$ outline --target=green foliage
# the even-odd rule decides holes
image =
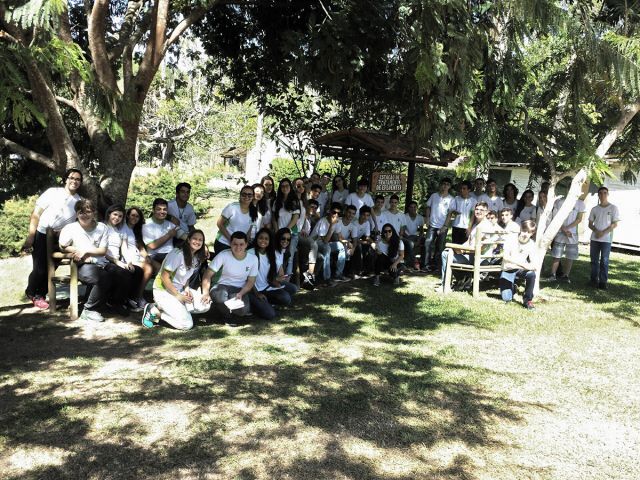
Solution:
[[[47,29],[51,29],[55,27],[60,14],[62,13],[66,5],[65,0],[29,0],[20,5],[8,10],[6,14],[7,21],[14,22],[24,29],[35,27]]]
[[[30,216],[33,210],[37,196],[34,196],[24,199],[15,198],[5,201],[0,210],[0,216],[4,219],[0,223],[0,258],[4,258],[10,256],[18,254],[25,239],[28,231]]]
[[[274,179],[277,184],[282,178],[288,178],[292,180],[295,178],[305,176],[306,172],[301,172],[296,162],[289,158],[278,157],[273,160],[271,166],[269,173]],[[342,173],[340,170],[340,165],[334,161],[326,159],[324,159],[319,162],[317,169],[318,172],[323,173],[327,172],[333,176],[334,174]]]
[[[172,171],[161,169],[156,172],[135,177],[131,182],[127,201],[127,207],[136,206],[141,207],[146,216],[150,213],[154,198],[163,198],[169,201],[175,198],[175,186],[181,182],[191,183],[191,196],[189,201],[193,206],[197,217],[206,214],[211,206],[210,193],[206,183],[213,176],[209,170],[202,173],[186,175],[179,171]]]

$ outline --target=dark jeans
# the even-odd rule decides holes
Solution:
[[[611,250],[611,243],[607,242],[592,241],[590,243],[591,273],[591,283],[606,286],[608,279],[609,258]]]
[[[461,244],[465,243],[468,239],[467,228],[452,227],[452,242],[457,244]]]
[[[111,277],[112,285],[113,286],[110,297],[114,305],[124,305],[128,298],[134,284],[135,273],[109,262],[104,268]],[[137,285],[139,285],[139,280]]]
[[[390,267],[392,263],[391,259],[386,255],[381,253],[377,253],[375,264],[375,274],[378,275],[383,271],[385,271],[394,279],[399,276],[401,268],[403,268],[403,263],[399,263],[395,272],[391,271]]]
[[[37,296],[45,297],[47,293],[47,262],[46,239],[46,235],[39,232],[36,232],[33,245],[32,258],[32,271],[28,278],[28,284],[25,292],[27,296],[31,298]]]
[[[446,243],[447,232],[446,230],[438,235],[437,231],[438,229],[430,226],[427,231],[424,246],[424,257],[421,261],[421,266],[425,268],[428,264],[432,264],[438,269],[441,265],[441,255]]]
[[[87,285],[92,287],[88,298],[84,305],[85,309],[93,310],[107,300],[112,284],[112,276],[103,268],[95,264],[87,264],[78,265],[78,279]]]
[[[525,292],[523,296],[523,303],[525,304],[533,299],[533,293],[536,277],[535,271],[519,269],[521,270],[502,271],[499,282],[499,286],[502,299],[506,302],[510,302],[513,298],[516,288],[516,279],[521,278],[525,278]]]
[[[353,254],[347,263],[347,271],[351,274],[359,274],[364,271],[372,272],[375,260],[375,253],[369,244],[359,244],[355,249]]]
[[[415,251],[416,247],[421,247],[421,257],[423,260],[425,256],[422,251],[421,237],[416,235],[413,235],[402,238],[401,240],[404,244],[405,250],[405,262],[412,267],[413,267],[416,260],[415,255]]]
[[[282,282],[283,288],[276,290],[266,290],[262,292],[266,297],[266,300],[259,299],[255,294],[251,293],[249,299],[250,299],[251,311],[256,315],[267,320],[273,320],[277,315],[273,305],[278,305],[287,306],[291,304],[293,295],[298,292],[298,288],[296,285],[289,282]]]

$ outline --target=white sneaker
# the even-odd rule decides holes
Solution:
[[[98,323],[104,321],[104,317],[97,311],[84,308],[80,317],[81,320],[94,322]]]

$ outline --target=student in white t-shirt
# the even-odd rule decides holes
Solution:
[[[162,264],[160,273],[156,276],[153,287],[154,303],[150,303],[145,306],[142,318],[142,325],[147,328],[152,328],[158,323],[160,319],[179,330],[188,330],[193,328],[193,321],[192,314],[206,313],[210,308],[210,299],[206,298],[197,290],[189,288],[189,281],[192,276],[206,260],[207,256],[205,249],[205,236],[201,230],[192,230],[188,235],[182,247],[173,249],[165,258]]]
[[[137,288],[142,278],[142,269],[136,270],[134,263],[136,259],[128,245],[128,237],[124,227],[125,209],[120,205],[112,205],[106,210],[105,219],[108,235],[108,244],[106,256],[108,262],[104,268],[111,274],[114,281],[110,302],[114,307],[120,309],[120,313],[124,315],[128,314],[126,309],[131,291]]]
[[[360,179],[357,183],[357,192],[351,193],[348,196],[345,202],[345,205],[353,205],[357,207],[358,213],[363,204],[373,208],[374,204],[373,199],[369,193],[367,193],[369,186],[369,182],[365,179]]]
[[[292,240],[289,246],[289,260],[285,266],[285,272],[291,276],[293,270],[298,241],[299,233],[298,222],[302,214],[301,201],[296,192],[293,190],[291,181],[287,178],[283,178],[279,183],[276,198],[273,207],[273,217],[274,231],[278,231],[282,228],[288,228],[291,232],[292,236]]]
[[[254,248],[248,251],[248,255],[255,255],[258,260],[258,271],[253,293],[250,297],[251,311],[258,316],[267,320],[273,320],[277,315],[273,305],[289,306],[292,302],[292,296],[297,293],[298,287],[288,281],[289,277],[283,270],[283,253],[274,249],[273,236],[269,229],[263,228],[257,234]],[[289,231],[288,235],[289,241],[291,236]]]
[[[478,202],[482,201],[486,203],[489,211],[492,210],[499,212],[503,207],[503,200],[499,195],[497,189],[497,184],[495,180],[491,178],[487,180],[486,187],[486,192],[477,199]]]
[[[404,235],[405,221],[405,216],[404,212],[400,211],[398,207],[399,205],[399,195],[393,194],[389,199],[389,207],[382,215],[382,224],[390,223],[394,228],[398,236],[402,239]]]
[[[75,203],[75,210],[79,221],[64,226],[60,233],[59,242],[60,249],[65,252],[73,254],[73,260],[78,266],[78,278],[86,285],[92,286],[89,296],[85,303],[80,319],[89,321],[100,322],[104,321],[103,315],[97,310],[105,305],[113,282],[113,277],[103,268],[108,262],[105,257],[108,245],[108,232],[106,226],[95,219],[96,211],[93,202],[83,199]]]
[[[474,180],[473,185],[473,190],[474,191],[470,192],[470,197],[476,200],[476,202],[480,201],[480,197],[484,194],[485,184],[486,183],[484,178],[480,177],[479,177]]]
[[[617,226],[620,220],[619,212],[617,207],[608,201],[609,192],[607,187],[600,187],[598,191],[599,204],[593,207],[589,215],[589,227],[592,231],[590,246],[591,270],[590,282],[592,286],[596,286],[601,289],[607,289],[609,260],[613,235],[613,231]]]
[[[226,205],[217,221],[218,232],[214,244],[214,251],[216,255],[225,250],[230,248],[230,240],[233,233],[239,231],[246,234],[249,242],[251,242],[255,233],[259,230],[262,219],[257,207],[253,204],[254,194],[254,189],[249,185],[244,185],[241,189],[239,195],[239,200]]]
[[[75,221],[76,217],[75,205],[80,199],[78,192],[82,184],[83,177],[81,171],[77,169],[68,169],[64,177],[64,187],[49,188],[37,199],[35,207],[31,214],[27,236],[22,247],[23,252],[31,252],[33,267],[28,279],[28,283],[25,294],[38,309],[48,309],[49,305],[45,298],[48,289],[47,284],[47,261],[46,234],[47,228],[52,228],[56,236],[64,226]]]
[[[344,208],[344,212],[342,217],[337,224],[336,231],[339,240],[344,246],[346,259],[345,270],[348,276],[354,277],[358,271],[351,262],[359,243],[358,228],[354,222],[356,213],[356,209],[354,205],[349,205]],[[332,205],[336,208],[340,205],[337,201]]]
[[[151,265],[151,269],[145,269],[143,273],[142,286],[141,293],[148,282],[160,269],[162,263],[167,254],[173,249],[173,239],[177,232],[177,227],[171,222],[166,220],[168,213],[168,202],[161,198],[157,198],[153,201],[151,220],[142,226],[142,234],[143,240],[147,254],[146,260]]]
[[[231,236],[231,248],[219,253],[210,263],[202,281],[203,301],[213,300],[228,325],[235,326],[235,322],[231,320],[231,314],[242,317],[248,316],[250,312],[250,296],[255,283],[258,272],[258,260],[256,256],[247,254],[248,239],[246,233],[237,230]],[[242,306],[230,310],[224,303],[232,299],[243,301]]]
[[[351,258],[352,270],[355,278],[362,276],[373,271],[375,256],[374,243],[371,234],[371,208],[367,206],[362,206],[358,218],[354,223],[358,240],[357,245]]]
[[[578,199],[567,217],[560,228],[554,239],[551,253],[553,260],[551,267],[551,271],[550,280],[555,281],[557,272],[562,258],[564,257],[564,262],[562,262],[562,276],[558,279],[571,284],[570,275],[573,262],[578,259],[579,255],[578,242],[579,244],[578,231],[578,226],[581,222],[586,211],[586,206],[582,200]],[[566,200],[565,198],[559,198],[554,205],[551,217],[555,217]]]
[[[173,240],[174,246],[180,246],[186,239],[190,231],[192,231],[196,222],[196,216],[192,205],[188,201],[190,197],[191,185],[185,182],[180,182],[176,187],[176,197],[168,203],[168,212],[167,219],[176,225],[177,229],[176,235]]]
[[[501,232],[503,238],[505,242],[509,239],[515,239],[521,231],[521,227],[517,222],[513,221],[513,213],[512,209],[508,207],[505,207],[499,211],[499,225],[503,232]]]
[[[262,216],[262,219],[260,228],[266,227],[267,228],[272,229],[271,214],[271,210],[268,198],[266,196],[264,187],[261,184],[257,183],[252,185],[253,191],[254,191],[253,204],[257,209],[259,214]]]
[[[512,211],[512,216],[515,220],[516,216],[516,211],[518,207],[518,200],[517,196],[519,192],[515,184],[511,183],[507,183],[503,188],[503,208],[510,208]]]
[[[424,245],[424,258],[422,259],[421,266],[425,271],[430,271],[439,267],[441,253],[445,245],[448,229],[451,222],[454,218],[453,214],[459,215],[460,209],[453,208],[452,205],[455,199],[448,193],[452,183],[449,178],[443,178],[440,182],[438,192],[432,194],[427,201],[425,213],[425,217],[429,223]],[[469,182],[463,182],[460,188],[462,194],[468,199],[470,188]],[[472,200],[468,200],[469,205]],[[454,233],[453,238],[456,238]],[[464,208],[464,202],[462,204]]]
[[[424,259],[426,255],[421,250],[423,246],[424,236],[423,230],[424,222],[424,218],[417,213],[418,205],[416,201],[411,201],[408,206],[404,222],[405,226],[402,239],[405,247],[405,262],[411,269],[420,270],[420,263],[416,261],[415,254],[416,250],[421,251],[421,258]]]
[[[371,225],[371,235],[374,240],[378,239],[380,235],[381,228],[384,223],[383,219],[383,215],[386,210],[385,207],[385,199],[384,195],[379,194],[375,196],[374,205],[371,209],[370,221]]]
[[[341,175],[335,175],[332,181],[332,192],[331,203],[340,203],[343,207],[350,193],[345,184],[345,178]]]
[[[396,231],[390,223],[387,223],[382,226],[380,239],[376,244],[376,258],[374,270],[375,275],[373,281],[374,286],[380,286],[380,274],[385,270],[393,280],[394,285],[400,284],[400,274],[403,266],[404,256],[404,245]]]
[[[322,273],[325,284],[330,287],[334,286],[340,281],[347,281],[343,274],[346,258],[345,250],[343,245],[337,238],[336,231],[337,225],[340,220],[341,208],[340,204],[334,204],[327,212],[326,216],[317,222],[311,234],[311,238],[317,243],[318,249],[318,263],[316,263],[316,268],[322,267]],[[334,278],[331,277],[331,252],[337,252],[336,270]]]
[[[516,289],[516,278],[525,278],[525,291],[523,295],[523,306],[529,310],[533,310],[535,308],[532,302],[534,294],[534,288],[536,277],[535,257],[536,249],[535,243],[532,239],[535,232],[536,226],[535,221],[529,220],[522,223],[521,229],[517,236],[509,238],[505,243],[504,247],[502,271],[499,282],[500,287],[501,297],[505,302],[511,302]]]
[[[527,220],[537,220],[537,213],[538,209],[536,205],[533,204],[534,194],[532,190],[528,189],[523,192],[520,201],[516,210],[515,221],[520,224]]]
[[[146,283],[143,283],[144,278],[150,279],[153,275],[153,267],[150,261],[146,261],[148,256],[144,243],[142,232],[142,228],[145,223],[144,215],[141,209],[137,207],[130,207],[126,212],[126,222],[122,229],[127,239],[127,246],[129,251],[127,256],[135,268],[133,285],[134,289],[130,292],[129,309],[133,312],[141,312],[147,303],[143,296]]]

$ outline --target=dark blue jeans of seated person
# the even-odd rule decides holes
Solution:
[[[512,301],[516,288],[516,279],[521,278],[525,278],[525,292],[523,296],[523,303],[525,304],[533,299],[533,293],[536,277],[535,271],[529,270],[520,270],[503,271],[500,276],[499,285],[502,300],[506,302]]]

